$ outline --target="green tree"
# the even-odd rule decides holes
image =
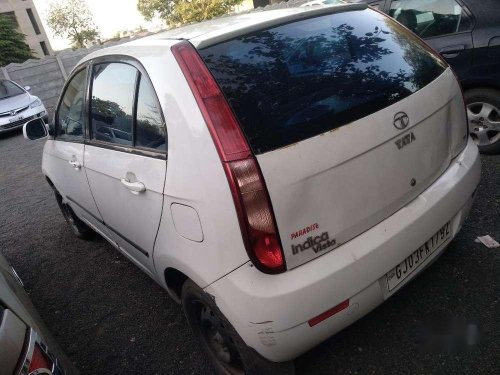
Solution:
[[[68,38],[71,41],[73,48],[84,48],[88,44],[97,40],[99,33],[97,26],[94,24],[91,12],[84,0],[57,0],[49,5],[47,20],[49,26],[55,35]]]
[[[16,25],[11,18],[0,14],[0,67],[12,63],[21,63],[31,58],[34,58],[32,51],[25,41],[25,35],[21,33],[17,30]]]
[[[166,21],[171,26],[177,26],[183,24],[202,21],[226,14],[244,0],[138,0],[138,9],[148,21],[157,16]]]

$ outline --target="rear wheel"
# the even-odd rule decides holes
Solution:
[[[210,296],[190,280],[184,283],[182,290],[182,304],[188,321],[195,336],[216,372],[223,375],[232,374],[294,374],[294,362],[276,363],[268,361],[246,345],[234,328],[219,310]]]
[[[73,210],[69,205],[64,203],[60,194],[56,192],[55,194],[57,202],[62,213],[66,221],[70,226],[73,232],[77,237],[82,239],[87,240],[91,239],[95,233],[90,227],[77,217]]]
[[[469,125],[469,129],[471,136],[478,146],[481,153],[486,154],[496,154],[500,153],[500,91],[489,89],[474,89],[466,92],[465,95]]]

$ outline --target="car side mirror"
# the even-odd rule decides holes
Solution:
[[[26,91],[30,91],[31,89],[31,87],[29,86],[24,86],[24,88]]]
[[[35,140],[47,137],[48,135],[48,130],[43,119],[38,118],[31,120],[23,125],[23,134],[26,139],[31,140]]]

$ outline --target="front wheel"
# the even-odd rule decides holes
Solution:
[[[473,89],[465,92],[465,99],[467,111],[470,135],[478,146],[481,153],[486,154],[496,154],[500,153],[500,91],[489,89]]]
[[[189,279],[184,284],[182,290],[182,303],[186,317],[193,332],[217,374],[231,375],[236,374],[264,375],[269,374],[294,374],[294,367],[293,362],[275,363],[268,361],[246,345],[234,328],[220,311],[210,296]]]

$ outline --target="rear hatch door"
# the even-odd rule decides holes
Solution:
[[[413,199],[434,181],[450,163],[450,126],[452,105],[460,93],[452,73],[443,61],[428,49],[426,45],[391,19],[370,9],[366,9],[311,18],[255,32],[200,50],[201,55],[218,82],[232,107],[257,158],[269,191],[286,259],[289,270],[332,250],[383,220]]]

